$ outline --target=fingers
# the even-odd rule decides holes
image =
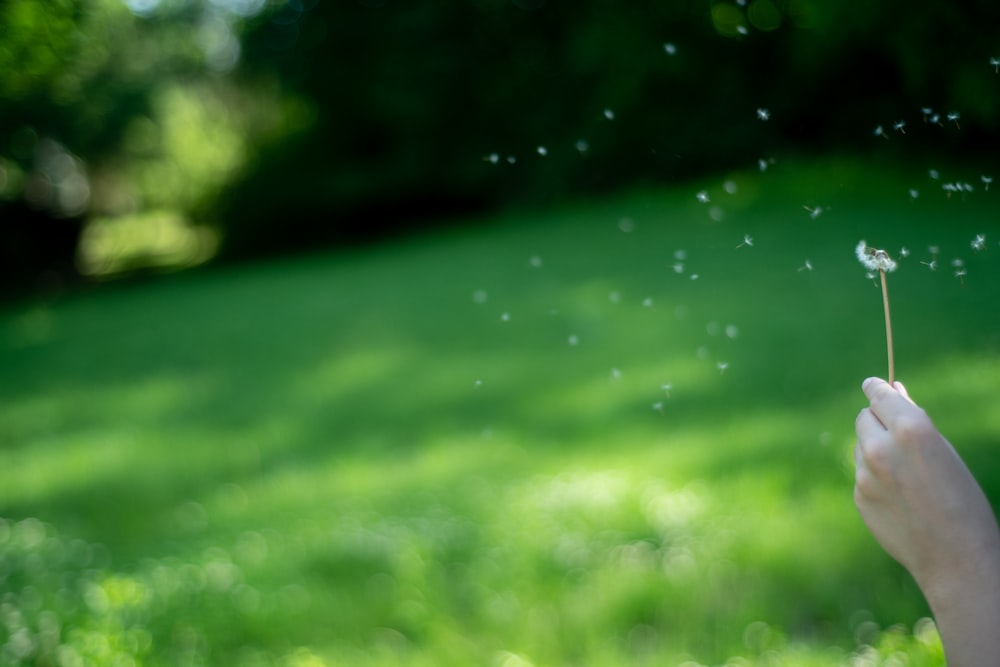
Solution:
[[[880,378],[870,377],[863,382],[862,387],[863,391],[870,402],[871,410],[875,416],[884,426],[891,428],[896,417],[904,413],[915,405],[905,392],[902,384],[897,382],[898,388],[890,385]]]
[[[893,386],[904,398],[912,404],[916,405],[909,395],[907,390],[902,382],[896,381]]]

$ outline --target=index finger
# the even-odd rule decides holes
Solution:
[[[870,403],[873,414],[887,427],[891,427],[896,416],[913,407],[913,403],[892,386],[880,378],[870,377],[863,382],[862,389]]]

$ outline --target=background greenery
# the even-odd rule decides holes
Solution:
[[[1000,279],[993,192],[947,196],[923,168],[832,161],[736,171],[677,188],[643,189],[544,210],[529,210],[378,248],[188,273],[169,281],[124,284],[67,298],[8,306],[0,317],[0,381],[2,553],[4,664],[558,665],[774,665],[943,664],[920,592],[867,534],[853,508],[851,450],[862,377],[885,372],[880,291],[852,256],[857,240],[911,251],[891,279],[899,375],[955,442],[995,501],[1000,487],[992,452],[1000,425],[994,403],[1000,344],[994,298]],[[969,243],[983,231],[989,247],[975,253]],[[954,258],[963,259],[967,275],[955,276]],[[803,205],[827,207],[816,218]]]
[[[854,0],[753,0],[641,3],[473,0],[456,4],[370,0],[9,0],[0,5],[0,560],[0,665],[777,665],[941,665],[941,648],[918,590],[863,529],[852,504],[853,417],[863,404],[859,381],[886,368],[880,294],[852,254],[862,237],[901,258],[891,279],[899,375],[959,448],[996,502],[1000,476],[992,455],[1000,425],[994,403],[1000,344],[995,298],[1000,272],[994,187],[1000,57],[993,3],[925,7]]]

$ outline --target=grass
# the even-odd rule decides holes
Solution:
[[[866,533],[853,507],[851,449],[862,378],[886,372],[880,291],[852,256],[857,240],[913,251],[892,278],[897,373],[966,457],[993,499],[1000,499],[1000,472],[992,461],[1000,421],[994,398],[1000,362],[1000,316],[993,305],[1000,278],[994,193],[947,197],[920,167],[833,162],[794,164],[524,213],[366,250],[212,270],[6,307],[0,322],[0,664],[290,665],[774,665],[871,665],[905,656],[911,666],[944,664],[919,591]],[[928,270],[928,245],[940,246],[939,270]],[[968,241],[985,232],[989,248],[973,254]],[[962,257],[969,274],[956,279],[948,261]],[[825,207],[814,220],[802,205]]]

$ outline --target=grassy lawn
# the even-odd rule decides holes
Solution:
[[[865,531],[852,502],[853,422],[862,404],[861,379],[887,372],[880,291],[853,256],[857,241],[910,253],[890,279],[898,375],[956,444],[993,499],[1000,501],[998,379],[1000,375],[1000,232],[994,191],[948,195],[921,164],[891,166],[835,161],[789,164],[542,210],[514,212],[455,230],[360,251],[187,273],[148,283],[114,285],[54,301],[10,305],[0,312],[0,517],[0,664],[568,666],[943,664],[920,592]],[[941,179],[979,183],[979,173],[941,169]],[[969,242],[985,233],[988,248],[974,253]],[[956,278],[955,257],[968,273]]]

